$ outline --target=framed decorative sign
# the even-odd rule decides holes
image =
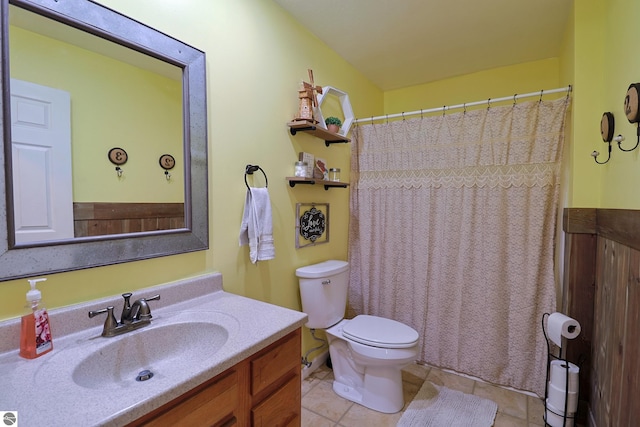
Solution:
[[[296,216],[297,220],[296,229],[296,248],[300,248],[329,242],[329,203],[298,203],[296,206]]]

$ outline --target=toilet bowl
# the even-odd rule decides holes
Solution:
[[[394,413],[400,411],[404,405],[401,370],[406,365],[416,360],[418,333],[411,328],[399,322],[375,316],[361,315],[350,320],[345,319],[325,331],[329,339],[330,352],[334,373],[333,391],[342,397],[378,411],[386,413]],[[379,336],[380,329],[375,328],[385,324],[388,331],[397,330],[399,334],[394,338],[389,335],[385,338]],[[371,339],[377,340],[376,345],[363,343]],[[358,325],[357,332],[353,334],[354,324]]]
[[[329,344],[329,349],[334,374],[333,391],[342,397],[377,411],[387,413],[394,413],[400,411],[404,405],[402,386],[401,368],[417,359],[419,334],[414,329],[400,322],[376,316],[366,315],[359,315],[351,319],[344,319],[348,284],[348,262],[333,260],[297,269],[296,274],[300,279],[300,288],[303,310],[310,317],[306,326],[312,329],[319,328],[325,329]]]

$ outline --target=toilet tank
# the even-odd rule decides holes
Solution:
[[[303,311],[308,315],[308,322],[304,325],[311,329],[319,328],[323,329],[334,325],[344,318],[348,289],[348,265],[347,261],[330,260],[320,263],[298,268],[295,275],[299,278],[299,284]]]

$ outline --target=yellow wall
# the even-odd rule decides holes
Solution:
[[[348,191],[343,189],[326,190],[317,186],[288,187],[285,177],[293,175],[293,166],[299,151],[308,151],[326,159],[329,165],[342,168],[342,177],[349,177],[349,144],[337,144],[327,148],[322,141],[305,134],[290,136],[286,123],[292,119],[298,108],[297,90],[300,82],[308,79],[307,68],[313,69],[316,83],[335,87],[348,93],[356,116],[380,115],[383,108],[382,92],[337,55],[305,30],[271,0],[193,0],[189,2],[174,2],[151,0],[101,0],[103,4],[207,52],[207,96],[208,104],[210,249],[206,251],[53,275],[40,285],[46,307],[58,307],[215,271],[222,272],[225,290],[295,309],[301,309],[295,268],[331,258],[347,259]],[[245,198],[244,169],[248,163],[260,165],[267,173],[272,204],[276,259],[254,265],[248,261],[248,248],[238,246],[238,237]],[[330,243],[296,250],[294,245],[295,209],[298,202],[330,203]],[[0,283],[0,320],[22,315],[27,283],[24,279]],[[262,185],[259,176],[255,178],[256,187]],[[310,337],[305,335],[305,346]]]
[[[574,71],[574,89],[572,111],[572,135],[570,154],[571,169],[570,184],[570,207],[601,207],[600,197],[602,186],[602,177],[603,167],[596,164],[590,155],[593,150],[599,150],[604,157],[599,157],[600,160],[606,159],[607,151],[599,133],[600,118],[603,112],[603,72],[607,66],[603,59],[606,6],[607,1],[595,0],[574,2],[574,46],[572,58],[564,57],[568,61],[573,61]]]
[[[601,67],[603,72],[601,90],[602,101],[597,112],[589,120],[594,149],[604,152],[605,145],[599,137],[597,125],[603,112],[609,111],[614,114],[616,127],[615,134],[622,134],[626,139],[622,144],[622,148],[631,149],[636,143],[638,126],[628,122],[624,113],[623,104],[629,84],[640,82],[640,57],[637,53],[638,49],[637,38],[637,18],[640,13],[640,3],[635,0],[608,0],[602,18],[605,30],[602,38],[603,52]],[[620,151],[615,143],[611,161],[603,166],[596,166],[602,173],[599,207],[635,209],[640,209],[640,193],[637,188],[640,181],[640,148],[628,153]]]
[[[444,105],[454,105],[493,98],[508,97],[520,93],[529,93],[559,87],[559,60],[554,58],[493,69],[416,86],[385,92],[384,96],[385,114],[392,114],[401,112],[440,107]]]
[[[66,91],[71,96],[71,125],[73,180],[73,202],[184,202],[184,158],[182,150],[182,82],[177,72],[178,79],[172,79],[108,57],[16,27],[10,26],[11,77]],[[121,167],[125,174],[119,179],[116,174],[115,167],[108,159],[107,154],[112,147],[120,147],[127,151],[129,161]],[[165,153],[173,154],[177,166],[171,170],[172,180],[166,180],[163,169],[159,166],[159,157]]]
[[[574,86],[571,129],[570,168],[570,196],[567,207],[590,207],[632,209],[640,209],[640,198],[635,184],[640,181],[640,148],[628,153],[620,151],[614,141],[611,159],[606,165],[597,165],[590,155],[593,150],[600,151],[599,161],[607,159],[607,144],[603,143],[599,131],[600,120],[604,112],[613,112],[615,119],[615,134],[623,134],[626,138],[621,147],[628,149],[634,146],[637,140],[637,125],[629,124],[623,112],[623,102],[629,84],[640,82],[640,58],[636,55],[637,45],[635,34],[636,23],[634,19],[640,11],[640,4],[634,0],[583,0],[574,2],[574,12],[568,29],[573,31],[573,37],[568,37],[561,59],[564,66],[563,77],[573,74]]]
[[[565,87],[570,85],[574,86],[575,62],[574,52],[575,50],[575,12],[572,4],[572,10],[565,27],[559,59],[560,73],[560,86]],[[573,190],[572,189],[572,175],[573,161],[572,157],[573,149],[573,108],[574,102],[572,102],[568,110],[568,117],[565,128],[565,142],[563,154],[562,181],[562,190],[560,204],[563,207],[572,205]],[[561,233],[559,231],[558,242],[563,242]],[[575,102],[575,87],[573,87],[572,97]],[[558,219],[561,224],[561,213],[559,213]],[[558,264],[563,265],[560,261]]]

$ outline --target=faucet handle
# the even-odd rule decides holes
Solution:
[[[88,312],[88,317],[91,318],[92,318],[98,315],[106,312],[108,317],[113,314],[113,310],[114,308],[113,306],[109,306],[107,307],[99,310],[91,311]]]
[[[155,296],[148,298],[144,298],[145,301],[152,301],[159,300],[161,299],[159,294],[156,294]]]
[[[131,307],[130,302],[130,298],[133,294],[129,292],[127,293],[123,293],[122,296],[124,299],[123,307],[120,318],[121,318],[121,322],[123,323],[129,319],[130,315]]]
[[[105,336],[111,336],[113,333],[113,329],[117,328],[118,324],[113,313],[114,306],[109,306],[105,308],[98,310],[88,312],[88,317],[92,318],[98,315],[106,312],[107,316],[104,325],[102,335]]]

